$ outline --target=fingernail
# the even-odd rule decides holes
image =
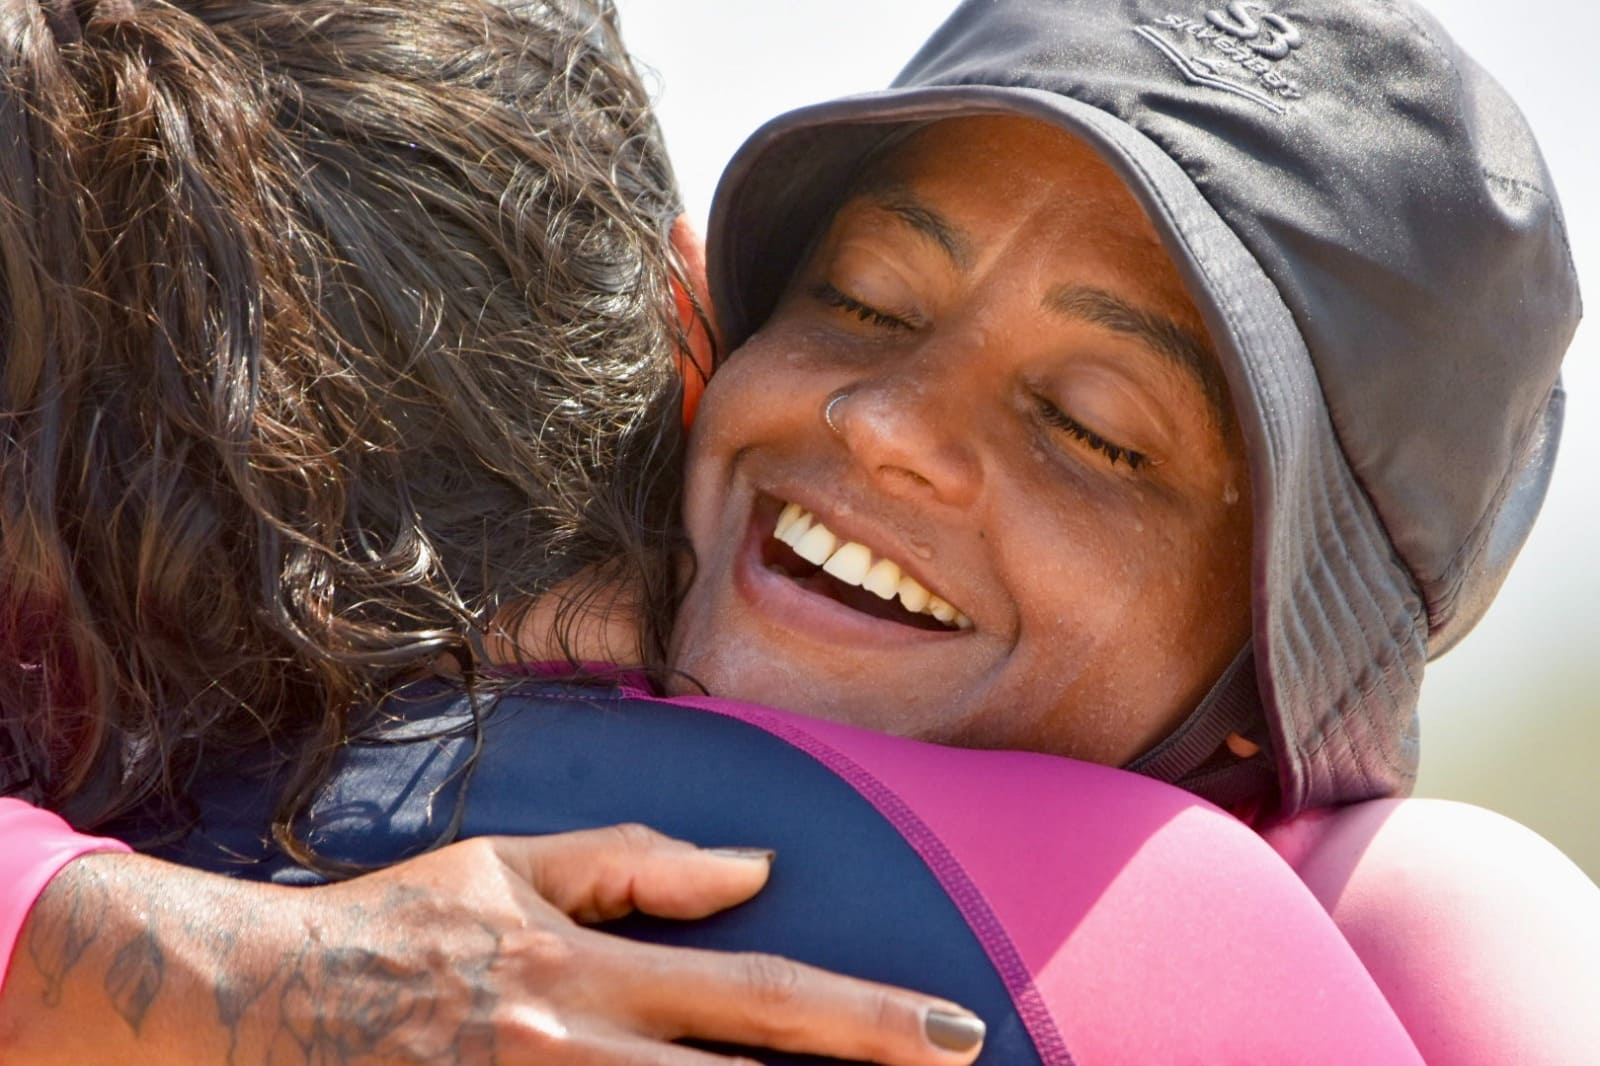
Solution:
[[[943,1050],[954,1052],[968,1052],[981,1045],[986,1035],[985,1023],[974,1015],[939,1009],[930,1009],[925,1018],[925,1034],[930,1043]]]
[[[761,861],[771,865],[775,860],[776,852],[771,849],[740,847],[719,847],[705,849],[709,854],[746,861]]]

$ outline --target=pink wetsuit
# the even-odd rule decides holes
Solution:
[[[96,851],[128,851],[127,846],[117,841],[78,834],[56,815],[14,799],[0,797],[0,988],[3,983],[22,926],[43,888],[67,862],[84,854]]]

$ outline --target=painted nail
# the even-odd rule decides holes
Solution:
[[[770,849],[743,847],[719,847],[703,849],[708,853],[719,857],[736,859],[746,861],[762,861],[769,865],[773,863],[776,857],[776,852]]]
[[[930,1043],[943,1050],[960,1053],[970,1051],[982,1044],[986,1033],[985,1023],[974,1015],[939,1009],[930,1009],[925,1018],[925,1034]]]

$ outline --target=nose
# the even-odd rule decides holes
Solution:
[[[930,499],[959,508],[975,501],[982,482],[982,468],[970,415],[974,405],[962,394],[959,380],[943,380],[909,359],[901,371],[872,376],[830,393],[819,412],[825,424],[843,443],[858,466],[887,494],[912,499]]]

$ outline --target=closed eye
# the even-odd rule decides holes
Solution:
[[[1148,456],[1133,449],[1112,442],[1072,417],[1047,399],[1040,396],[1037,400],[1040,413],[1047,423],[1103,456],[1114,466],[1120,463],[1125,464],[1131,470],[1137,470],[1148,461]]]
[[[827,306],[841,310],[868,324],[892,330],[903,330],[913,328],[910,323],[892,314],[886,313],[843,292],[830,283],[825,281],[818,284],[813,290],[813,296]]]

